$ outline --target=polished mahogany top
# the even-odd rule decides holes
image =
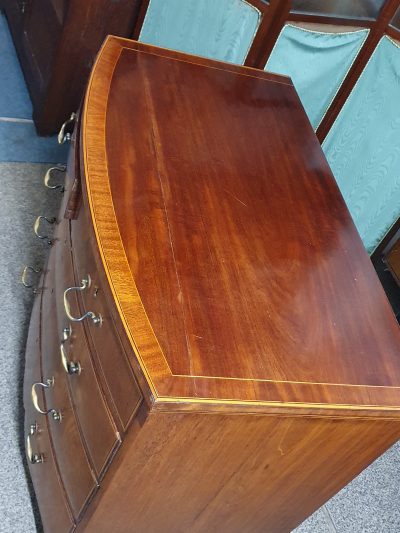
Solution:
[[[395,417],[400,404],[400,330],[296,92],[288,78],[194,57],[116,38],[109,38],[98,57],[88,90],[84,112],[82,140],[87,194],[98,244],[119,312],[157,404],[190,408],[228,405],[268,411],[278,408],[316,412],[383,411]]]

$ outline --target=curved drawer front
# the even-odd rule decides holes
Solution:
[[[32,383],[41,379],[40,370],[40,333],[41,311],[41,302],[42,298],[41,289],[43,285],[43,275],[38,286],[38,292],[35,297],[32,311],[30,321],[26,346],[26,350],[24,378],[23,400],[25,411],[32,406],[31,391]]]
[[[77,219],[71,221],[71,235],[74,265],[77,282],[90,276],[91,286],[80,292],[81,312],[91,311],[97,316],[101,315],[101,326],[97,325],[90,319],[86,320],[90,336],[96,351],[98,361],[102,369],[104,377],[122,425],[122,429],[125,430],[140,404],[142,399],[142,395],[128,360],[128,356],[123,347],[118,333],[115,327],[110,311],[110,306],[106,297],[104,284],[97,268],[90,237],[90,227],[88,223],[85,210],[81,208]]]
[[[86,503],[96,488],[97,484],[84,448],[75,414],[69,396],[66,376],[61,364],[59,345],[59,329],[56,316],[55,268],[56,262],[56,251],[61,246],[58,242],[51,251],[43,293],[41,334],[42,338],[42,382],[47,385],[47,380],[52,380],[52,385],[48,387],[38,386],[37,390],[44,394],[44,401],[39,404],[44,411],[52,410],[61,416],[61,420],[55,420],[52,412],[46,416],[38,414],[41,418],[48,420],[50,434],[53,443],[61,477],[75,518],[79,517]],[[57,236],[60,237],[64,227],[60,226]],[[67,220],[62,224],[68,224]]]
[[[24,425],[26,439],[29,439],[29,447],[27,444],[27,454],[30,473],[35,490],[42,520],[46,526],[45,531],[51,532],[64,533],[71,532],[74,528],[74,522],[69,510],[64,491],[58,473],[52,450],[48,430],[47,423],[44,418],[39,420],[37,414],[32,406],[27,409],[25,415],[25,427]],[[41,461],[33,465],[32,460],[36,461],[39,457]]]
[[[33,382],[42,382],[40,352],[40,331],[41,297],[39,293],[35,300],[29,329],[26,353],[26,359],[24,383],[24,395],[25,417],[24,431],[26,442],[26,452],[30,473],[37,497],[42,520],[46,527],[46,531],[56,531],[60,533],[66,533],[74,530],[74,524],[56,466],[48,433],[47,420],[34,409],[31,397],[31,390]],[[43,406],[43,396],[39,391],[38,399]]]
[[[67,288],[75,286],[70,248],[69,221],[64,221],[59,237],[59,245],[55,250],[55,296],[57,303],[57,346],[56,351],[60,368],[68,382],[69,390],[74,408],[97,479],[101,478],[110,458],[120,443],[116,430],[97,380],[85,334],[83,324],[72,322],[67,317],[64,306],[64,292]],[[75,290],[68,291],[67,298],[70,313],[75,317],[79,317],[79,312]]]

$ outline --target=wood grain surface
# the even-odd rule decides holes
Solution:
[[[37,490],[46,530],[68,531],[72,523],[59,493],[56,508],[62,513],[56,522],[48,493],[61,482],[74,516],[77,533],[130,531],[174,533],[249,532],[285,533],[292,530],[400,437],[400,383],[398,326],[295,91],[287,78],[173,52],[116,38],[108,38],[98,58],[88,87],[80,131],[79,155],[71,156],[67,184],[80,174],[83,203],[74,202],[73,220],[63,220],[50,256],[41,312],[42,376],[54,375],[56,387],[45,391],[44,405],[62,409],[62,423],[49,420],[49,434],[55,461],[39,480],[46,488]],[[64,325],[63,289],[71,283],[77,284],[89,273],[93,282],[88,292],[70,300],[75,314],[90,310],[104,314],[102,327],[74,324],[67,355],[82,363],[82,374],[66,378],[59,355],[60,325]],[[37,338],[33,333],[26,353],[33,360]],[[116,436],[120,445],[102,471]],[[116,418],[115,437],[104,404],[111,405],[109,415]],[[145,399],[135,411],[140,400],[136,380]],[[71,195],[68,186],[62,213]],[[31,376],[32,361],[27,366],[27,379]]]
[[[397,283],[400,285],[400,237],[385,257],[384,256],[385,261]]]
[[[36,411],[33,405],[31,395],[31,388],[33,383],[42,381],[41,332],[41,323],[43,287],[46,283],[46,270],[41,279],[39,291],[35,298],[30,322],[26,350],[26,362],[24,370],[24,409],[25,413],[24,426],[24,434],[26,439],[29,433],[30,444],[32,448],[32,453],[42,455],[44,461],[34,465],[27,459],[30,475],[32,480],[42,519],[49,531],[71,532],[74,528],[74,523],[71,513],[58,472],[49,435],[48,420]],[[44,405],[44,396],[38,389],[38,394],[40,405]],[[31,432],[31,425],[37,428],[32,436]]]
[[[142,400],[142,395],[131,368],[129,357],[123,347],[112,316],[113,304],[107,296],[102,276],[102,269],[97,266],[92,242],[91,233],[86,211],[81,208],[78,219],[71,221],[71,236],[76,283],[78,286],[83,279],[89,275],[91,279],[91,290],[82,292],[79,296],[80,310],[80,315],[91,310],[102,317],[102,324],[100,328],[91,321],[85,323],[87,337],[90,339],[91,352],[96,354],[95,358],[98,364],[98,373],[103,379],[104,383],[103,387],[109,399],[108,404],[111,408],[115,408],[114,419],[118,425],[118,432],[126,430]]]
[[[112,37],[107,40],[99,56],[90,81],[83,114],[82,143],[85,189],[101,256],[120,316],[153,394],[156,408],[181,409],[238,409],[273,411],[296,408],[300,414],[338,413],[360,416],[372,411],[383,416],[398,416],[400,395],[399,328],[296,93],[287,78],[211,61]]]
[[[378,454],[399,437],[399,422],[377,420],[364,421],[258,416],[195,414],[151,414],[136,438],[130,442],[116,462],[114,475],[103,488],[91,510],[93,514],[78,527],[77,532],[94,533],[124,533],[128,531],[160,533],[288,533],[366,466]]]
[[[105,37],[109,34],[125,36],[131,36],[135,26],[142,0],[92,0],[88,2],[77,0],[0,0],[0,8],[4,9],[33,105],[33,118],[38,132],[42,135],[50,135],[58,132],[62,124],[80,105],[94,60]]]
[[[44,405],[46,410],[54,409],[61,414],[61,421],[55,421],[51,415],[46,416],[37,414],[42,423],[47,419],[50,437],[52,442],[60,476],[63,485],[75,520],[81,515],[89,499],[97,487],[95,471],[85,445],[85,441],[82,437],[80,422],[76,412],[73,397],[70,393],[66,374],[61,362],[60,349],[61,333],[62,329],[57,311],[57,304],[62,302],[62,296],[65,284],[57,282],[70,279],[71,267],[70,251],[66,241],[66,234],[69,230],[69,224],[67,220],[63,220],[56,230],[56,243],[51,249],[44,282],[42,303],[41,341],[42,374],[44,383],[48,378],[53,378],[54,386],[44,390]],[[103,413],[102,406],[98,404],[98,410],[92,413],[92,423],[85,428],[86,433],[93,435],[92,429],[96,419]],[[100,449],[110,441],[105,431],[104,440],[97,443]],[[83,397],[78,410],[85,410],[85,401],[90,390]],[[44,508],[47,509],[46,501],[43,501]]]

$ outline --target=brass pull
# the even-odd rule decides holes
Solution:
[[[54,377],[47,379],[45,383],[37,382],[32,384],[31,393],[31,397],[33,405],[38,413],[45,415],[51,415],[54,420],[60,422],[62,417],[60,412],[53,408],[51,408],[46,411],[41,409],[39,405],[39,400],[36,388],[39,387],[46,389],[50,388],[54,386]]]
[[[41,273],[41,269],[35,269],[34,267],[30,266],[25,266],[22,273],[21,278],[21,283],[22,283],[24,287],[32,289],[34,293],[37,293],[38,289],[33,285],[27,281],[28,272],[31,272],[35,274],[39,274]]]
[[[67,128],[76,121],[77,115],[74,113],[72,113],[69,119],[65,121],[61,127],[61,128],[58,135],[58,142],[59,144],[63,144],[68,141],[70,141],[72,137],[72,133],[66,131]]]
[[[102,318],[101,314],[96,315],[94,312],[90,311],[85,312],[82,316],[77,318],[72,316],[70,307],[67,296],[69,292],[76,291],[83,291],[91,287],[91,279],[89,274],[86,278],[82,279],[80,287],[71,287],[67,288],[64,292],[64,309],[67,316],[70,321],[75,322],[81,322],[87,318],[90,318],[96,326],[101,326],[102,322]]]
[[[44,216],[38,216],[36,220],[35,221],[33,229],[35,234],[39,239],[43,240],[47,240],[47,244],[50,245],[54,242],[50,239],[48,235],[43,235],[39,233],[39,228],[42,220],[52,225],[56,222],[56,217],[48,218]]]
[[[45,175],[44,180],[44,184],[47,188],[52,189],[60,189],[60,193],[65,191],[64,185],[60,184],[51,185],[50,183],[52,176],[54,172],[65,172],[67,167],[65,166],[67,165],[58,165],[48,169]]]
[[[61,361],[66,372],[70,375],[81,374],[81,367],[80,363],[69,360],[67,355],[66,350],[64,345],[66,341],[72,334],[72,330],[70,326],[63,329],[63,338],[60,344]]]
[[[43,463],[44,459],[43,455],[38,453],[34,453],[32,450],[31,437],[37,433],[38,431],[38,425],[36,421],[34,423],[30,425],[29,433],[28,434],[26,438],[26,451],[28,459],[31,464],[36,464]]]

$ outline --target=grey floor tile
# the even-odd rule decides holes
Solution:
[[[1,204],[0,217],[0,293],[1,297],[0,314],[0,419],[2,423],[0,434],[0,449],[3,457],[0,466],[0,533],[37,533],[37,525],[35,521],[35,505],[31,498],[32,490],[30,481],[26,474],[23,426],[22,384],[26,335],[33,298],[33,293],[25,289],[19,281],[23,264],[42,266],[49,247],[34,236],[32,227],[37,215],[42,214],[56,216],[61,195],[43,187],[43,177],[47,167],[42,165],[0,163],[0,200]]]
[[[378,459],[332,499],[326,505],[336,527],[338,533],[400,533],[400,442],[399,442]]]
[[[332,523],[329,515],[326,509],[322,507],[311,516],[297,528],[292,533],[337,533]]]

